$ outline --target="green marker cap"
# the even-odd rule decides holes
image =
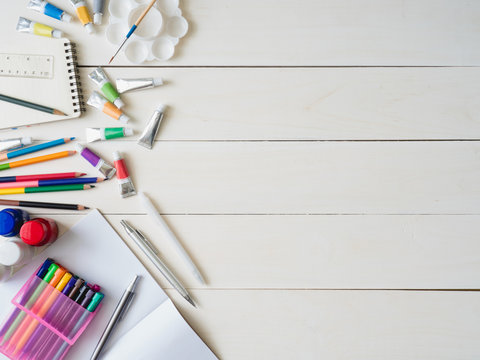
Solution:
[[[49,268],[47,273],[43,279],[44,281],[49,282],[50,282],[53,277],[55,273],[58,269],[59,267],[57,264],[53,263],[52,263]]]
[[[95,311],[95,310],[104,297],[104,294],[100,292],[98,292],[93,295],[92,299],[87,307],[87,310],[91,312]]]

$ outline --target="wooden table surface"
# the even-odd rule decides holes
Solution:
[[[87,76],[94,66],[104,66],[110,77],[162,76],[167,85],[147,91],[128,93],[123,98],[134,129],[139,133],[159,102],[170,106],[152,152],[142,148],[132,138],[93,144],[92,148],[112,161],[112,150],[122,150],[136,187],[149,194],[206,276],[209,285],[200,287],[144,212],[137,197],[121,199],[115,179],[101,184],[91,191],[35,195],[35,200],[75,202],[98,208],[117,230],[123,217],[146,232],[200,304],[198,310],[190,307],[175,293],[156,270],[148,266],[190,324],[221,359],[230,359],[455,360],[480,358],[480,101],[480,2],[467,0],[326,0],[276,1],[181,0],[181,8],[190,25],[189,34],[181,40],[172,61],[133,66],[121,55],[110,67],[105,65],[116,48],[105,40],[104,27],[91,37],[75,23],[61,26],[78,45],[80,70],[86,95],[94,89]],[[19,130],[41,141],[73,135],[83,141],[85,127],[109,127],[117,124],[91,107],[81,118]],[[16,174],[68,170],[85,171],[94,176],[94,170],[78,156],[20,169]],[[2,11],[1,36],[13,31],[19,14],[53,25],[57,22],[26,10],[24,1],[15,1]],[[34,214],[49,214],[66,228],[85,216],[80,213],[36,210]],[[51,1],[70,10],[67,0]],[[1,134],[6,138],[20,131]]]

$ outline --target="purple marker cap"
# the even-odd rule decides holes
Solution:
[[[81,303],[80,305],[85,308],[87,308],[88,304],[89,304],[92,298],[95,293],[96,292],[90,289],[85,296],[85,297]]]
[[[77,277],[72,277],[62,291],[62,292],[64,295],[68,295],[74,286],[78,279]]]
[[[99,156],[86,147],[83,147],[81,144],[77,143],[75,145],[76,149],[81,155],[83,157],[93,166],[96,167],[97,165],[101,159]]]
[[[88,284],[89,287],[95,292],[97,292],[101,290],[101,289],[100,285],[96,284]]]

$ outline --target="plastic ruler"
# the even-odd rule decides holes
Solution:
[[[44,79],[53,77],[53,65],[54,57],[50,55],[39,55],[17,54],[0,53],[0,76],[17,77],[40,78]]]

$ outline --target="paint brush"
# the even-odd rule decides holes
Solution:
[[[152,0],[147,7],[132,26],[126,36],[126,37],[117,50],[108,63],[109,64],[110,64],[119,52],[131,35],[132,35],[143,19],[152,7],[156,1],[157,0]]]

